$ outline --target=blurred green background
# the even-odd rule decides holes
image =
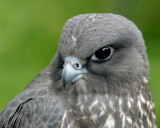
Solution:
[[[160,126],[160,87],[159,83],[160,77],[160,13],[160,0],[93,0],[13,0],[0,0],[0,111],[4,108],[6,104],[16,96],[37,74],[44,68],[48,65],[51,59],[55,53],[57,48],[57,44],[59,40],[61,30],[66,20],[76,15],[86,13],[115,13],[120,14],[126,17],[134,22],[142,32],[146,43],[148,56],[150,63],[151,76],[150,79],[150,86],[153,98],[155,102],[156,110],[157,121]]]

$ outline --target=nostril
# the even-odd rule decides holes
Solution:
[[[79,64],[77,63],[75,64],[77,68],[79,68]]]
[[[80,69],[81,68],[79,63],[75,63],[74,65],[75,69]]]
[[[72,65],[72,69],[73,68],[76,70],[81,70],[83,67],[82,63],[84,63],[82,61],[74,57],[72,57],[68,56],[70,57],[65,57],[64,61],[64,65],[62,66],[64,67],[69,64],[71,67]]]

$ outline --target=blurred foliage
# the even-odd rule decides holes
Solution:
[[[159,47],[160,49],[160,13],[160,0],[117,0],[74,0],[13,0],[0,0],[0,110],[2,110],[8,102],[14,98],[41,70],[47,66],[56,51],[58,42],[62,28],[66,20],[76,15],[86,13],[115,13],[120,14],[126,17],[134,22],[142,32],[146,43],[148,55],[150,63],[151,75],[150,82],[150,86],[153,98],[155,102],[156,110],[157,121],[160,126],[160,99],[159,101],[160,91],[159,81],[160,73],[160,57],[159,59],[160,52]]]

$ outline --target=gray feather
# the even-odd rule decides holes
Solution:
[[[137,128],[141,127],[148,128],[156,128],[156,119],[154,111],[154,104],[152,101],[149,85],[149,66],[144,41],[141,33],[134,23],[119,15],[111,14],[86,14],[82,15],[79,15],[72,18],[67,21],[62,31],[58,47],[58,51],[47,68],[42,71],[21,93],[12,100],[0,114],[0,127],[5,128],[14,128],[12,127],[21,128],[32,127],[65,128]],[[63,88],[62,81],[62,73],[66,57],[70,56],[78,59],[87,70],[88,72],[84,74],[82,78],[74,82],[67,85],[66,89]],[[108,60],[103,62],[96,62],[91,58],[95,53],[98,50],[106,46],[109,46],[113,48],[114,52]]]

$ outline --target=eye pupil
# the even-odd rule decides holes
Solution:
[[[106,59],[110,56],[111,52],[111,51],[110,47],[105,47],[95,52],[95,56],[99,59],[102,60]]]

